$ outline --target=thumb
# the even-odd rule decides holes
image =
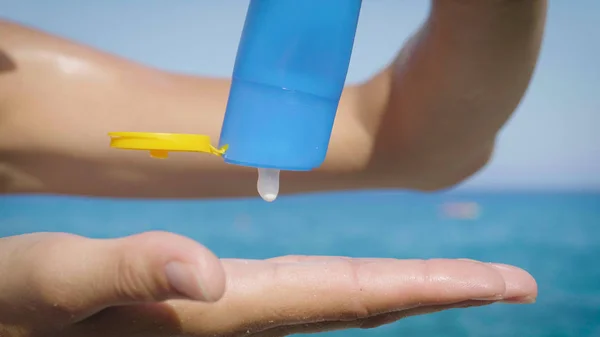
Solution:
[[[219,259],[205,247],[188,238],[165,232],[149,232],[123,238],[98,240],[66,234],[46,234],[52,238],[39,240],[22,258],[20,271],[30,275],[21,275],[20,280],[29,280],[32,284],[25,288],[32,289],[43,302],[75,316],[83,318],[110,306],[122,305],[182,298],[210,302],[220,299],[225,292],[225,274]]]

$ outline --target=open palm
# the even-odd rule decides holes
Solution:
[[[218,259],[203,247],[189,239],[168,233],[146,233],[125,238],[109,240],[95,240],[64,234],[37,234],[0,239],[1,268],[20,266],[15,274],[30,275],[24,283],[12,283],[10,277],[0,281],[0,303],[11,303],[11,312],[0,312],[0,333],[3,326],[13,336],[166,336],[279,336],[353,328],[370,328],[393,322],[408,316],[430,313],[447,309],[486,305],[497,302],[532,303],[537,295],[536,283],[528,273],[515,267],[467,260],[433,260],[359,259],[339,257],[288,256],[264,260]],[[163,282],[162,272],[156,266],[178,254],[180,259],[193,258],[200,262],[205,294],[216,294],[212,300],[193,301]],[[54,275],[46,275],[45,270],[55,270]]]

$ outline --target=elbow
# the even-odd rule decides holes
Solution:
[[[495,140],[476,147],[451,150],[447,149],[442,153],[433,151],[425,151],[421,149],[408,150],[397,153],[389,153],[372,157],[367,169],[368,175],[374,183],[374,188],[390,188],[426,192],[435,192],[450,189],[459,185],[487,167],[492,160],[495,147]]]
[[[424,192],[432,192],[445,190],[453,188],[459,185],[480,172],[487,167],[492,160],[495,146],[492,144],[467,152],[463,152],[462,156],[457,155],[452,161],[447,161],[445,165],[437,165],[434,167],[428,163],[421,163],[419,170],[420,172],[413,181],[416,182],[408,187],[411,189]]]

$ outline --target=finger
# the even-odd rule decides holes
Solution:
[[[514,285],[513,283],[515,280],[511,277],[507,277],[505,281],[507,289],[504,298],[505,302],[524,303],[533,303],[537,295],[537,286],[534,280],[529,276],[531,279],[528,288],[521,289],[518,276]],[[267,261],[278,263],[324,263],[328,261],[352,260],[353,258],[337,256],[318,256],[296,255],[290,255],[267,259]],[[523,270],[513,266],[499,263],[486,263],[490,266],[497,269],[504,270],[506,274],[505,276],[522,274]],[[372,261],[380,261],[388,260],[392,261],[395,259],[369,258],[362,258],[359,260],[363,262]],[[464,261],[479,264],[484,262],[482,262],[470,259],[457,259],[460,261]]]
[[[351,257],[330,255],[315,256],[305,255],[286,255],[267,259],[266,261],[274,263],[280,263],[284,264],[295,263],[320,263],[330,261],[351,260],[356,259]],[[375,261],[375,260],[380,262],[386,260],[398,260],[393,258],[364,258],[360,258],[361,262]]]
[[[330,258],[319,262],[285,263],[268,263],[257,261],[224,260],[228,281],[228,291],[223,300],[200,315],[184,305],[180,307],[191,320],[181,323],[192,331],[215,324],[228,331],[258,331],[277,326],[318,322],[328,320],[351,321],[383,313],[425,306],[450,304],[472,300],[500,300],[505,298],[526,297],[535,298],[537,291],[536,283],[529,274],[519,268],[470,261],[452,260],[433,260],[425,261],[411,260]],[[235,315],[227,315],[233,311]]]
[[[94,326],[93,331],[103,332],[102,328],[117,322],[129,332],[154,331],[168,335],[180,334],[193,336],[256,333],[280,326],[317,323],[327,321],[341,321],[350,322],[392,312],[428,306],[450,305],[475,299],[492,298],[499,300],[504,296],[536,297],[536,282],[524,271],[519,269],[499,270],[491,264],[470,261],[448,260],[414,261],[409,260],[329,258],[319,262],[283,263],[272,263],[255,260],[223,260],[227,275],[227,294],[218,302],[210,305],[198,302],[170,301],[159,309],[153,306],[153,313],[161,312],[160,316],[148,315],[148,308],[130,307],[111,308],[86,321],[87,326]]]
[[[185,298],[203,301],[213,301],[221,298],[225,288],[225,276],[221,263],[208,249],[189,239],[174,234],[158,232],[151,232],[119,239],[103,240],[94,240],[66,234],[54,235],[46,239],[40,240],[23,254],[16,257],[20,272],[11,276],[14,290],[27,289],[30,294],[20,294],[47,304],[56,310],[80,319],[109,306],[158,301],[175,298]],[[27,285],[18,285],[23,280],[30,280]]]
[[[268,259],[266,261],[278,263],[290,263],[311,262],[320,262],[335,259],[350,259],[349,257],[337,256],[321,256],[299,255],[288,255],[284,256],[281,256]],[[365,260],[364,258],[360,260]]]
[[[252,335],[252,337],[276,337],[287,336],[297,334],[307,334],[327,332],[357,328],[364,329],[370,329],[393,323],[408,317],[439,312],[451,309],[475,307],[483,306],[495,303],[491,301],[467,301],[458,303],[446,305],[420,307],[396,312],[386,313],[363,319],[359,319],[352,321],[328,321],[306,324],[299,324],[287,326],[282,326],[266,330]]]

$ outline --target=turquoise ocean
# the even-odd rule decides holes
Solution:
[[[529,270],[538,282],[540,295],[536,304],[520,306],[498,304],[483,308],[458,309],[426,316],[408,318],[391,325],[370,330],[353,330],[325,334],[333,336],[371,336],[375,337],[410,336],[572,336],[583,337],[600,336],[600,193],[457,193],[418,194],[395,192],[362,192],[282,197],[270,205],[256,198],[221,201],[164,200],[150,201],[37,196],[17,197],[0,197],[0,237],[36,231],[65,231],[93,237],[114,237],[151,230],[166,230],[186,235],[203,243],[221,257],[262,258],[291,254],[345,255],[359,257],[431,258],[467,258],[513,264]],[[474,219],[449,218],[444,211],[449,205],[476,205],[480,215]]]

